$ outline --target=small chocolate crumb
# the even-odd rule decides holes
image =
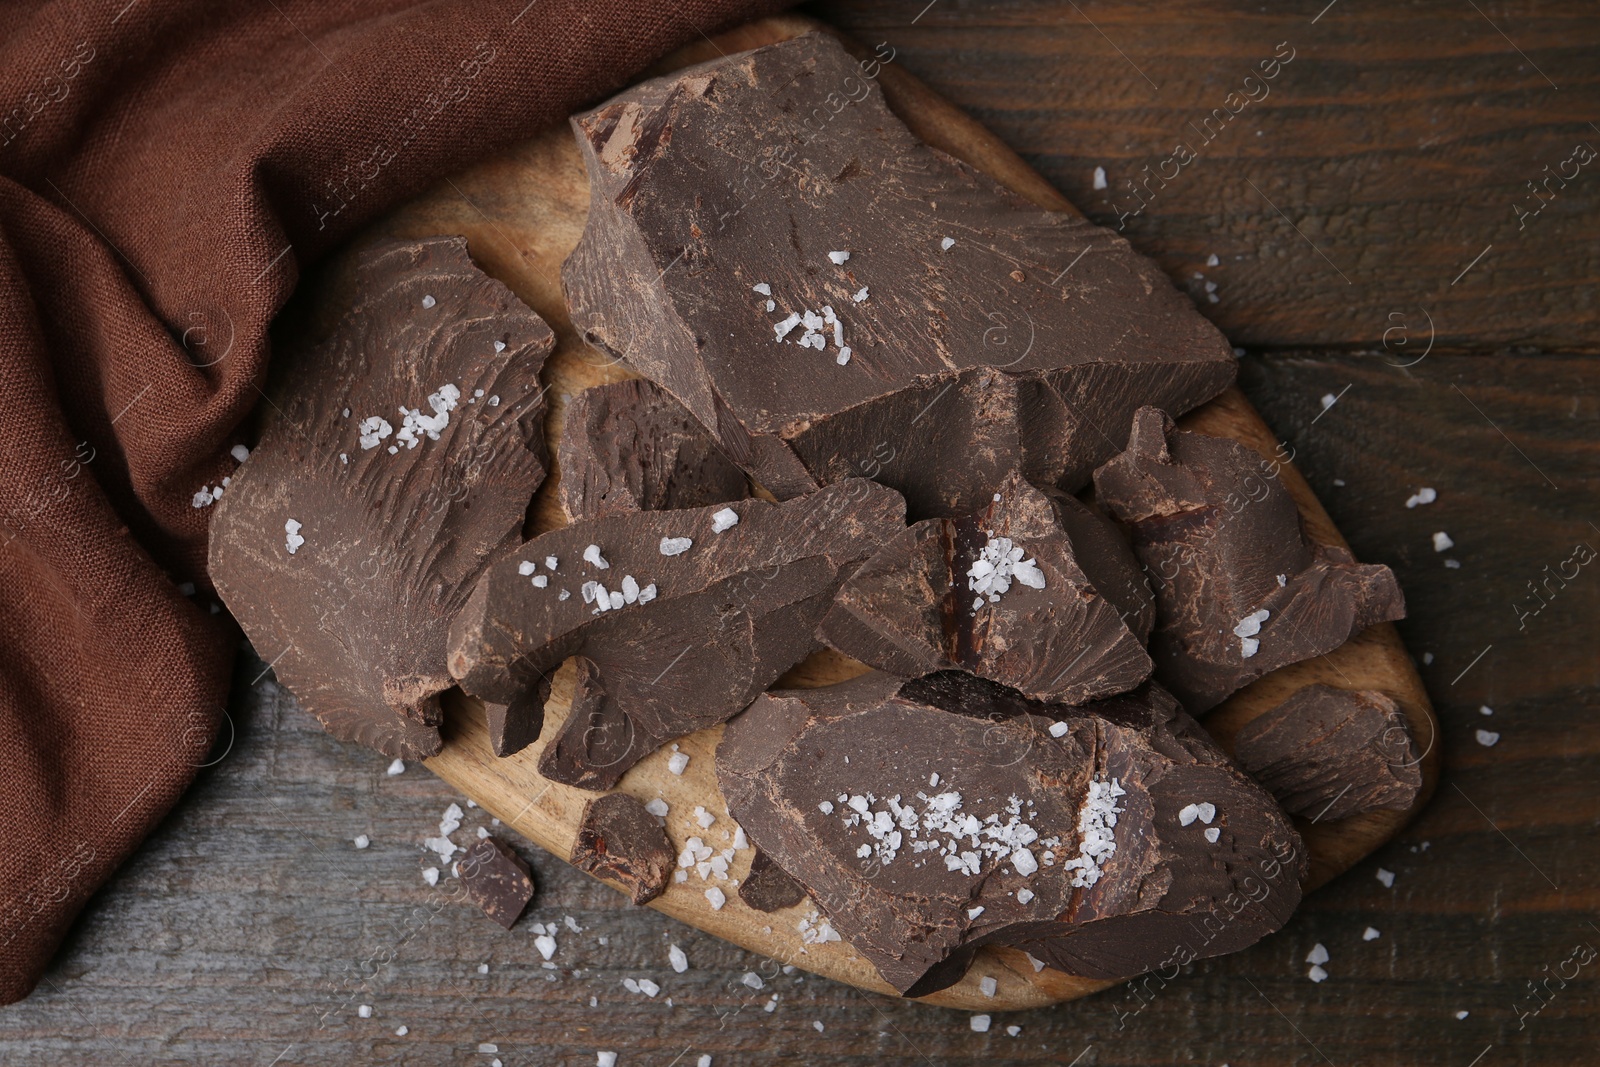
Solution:
[[[636,905],[642,905],[659,896],[665,889],[675,862],[675,855],[664,829],[635,797],[622,793],[613,793],[594,799],[585,808],[570,860],[573,866],[588,873],[620,882]]]

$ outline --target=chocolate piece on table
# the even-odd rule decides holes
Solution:
[[[546,474],[540,370],[555,341],[545,322],[471,262],[463,238],[375,243],[356,260],[353,302],[327,337],[295,340],[275,357],[295,370],[268,408],[261,442],[233,476],[211,522],[210,572],[225,603],[282,682],[337,737],[367,744],[392,757],[421,758],[441,750],[439,693],[453,684],[445,658],[448,627],[490,559],[519,543],[528,502]]]
[[[1143,645],[1155,612],[1137,562],[1110,522],[1070,495],[1040,491],[1014,473],[979,513],[957,519],[928,519],[910,526],[864,563],[842,587],[818,633],[832,648],[905,679],[955,667],[1011,687],[1034,699],[1077,704],[1133,689],[1148,677],[1153,667]],[[1120,592],[1125,609],[1099,588]]]
[[[906,682],[875,672],[831,687],[766,693],[728,725],[717,753],[717,776],[731,813],[750,839],[802,885],[840,933],[901,993],[919,997],[956,981],[978,945],[1010,945],[1070,974],[1111,979],[1238,950],[1282,926],[1297,906],[1306,858],[1299,837],[1276,802],[1237,767],[1157,685],[1078,708],[1031,701],[1003,687],[954,671]]]
[[[580,870],[622,883],[635,905],[642,905],[659,896],[666,889],[671,872],[675,869],[675,853],[661,823],[634,797],[621,793],[612,793],[591,800],[585,807],[569,862]]]
[[[456,868],[468,898],[504,928],[511,929],[533,896],[534,884],[529,865],[508,846],[495,837],[485,837],[473,844],[457,862]]]
[[[695,509],[615,514],[573,524],[539,536],[489,569],[451,629],[449,666],[466,691],[507,707],[491,740],[497,755],[509,755],[541,732],[543,711],[556,670],[573,657],[577,677],[570,716],[541,759],[540,772],[555,781],[597,790],[610,789],[637,760],[674,738],[727,720],[788,669],[820,646],[813,634],[840,583],[883,542],[904,528],[904,501],[894,490],[857,478],[781,504],[753,499]]]
[[[574,396],[567,409],[558,454],[561,502],[570,520],[627,511],[683,509],[742,499],[750,495],[747,477],[697,421],[675,399],[647,380],[633,379],[592,387]]]
[[[807,898],[805,888],[784,871],[765,853],[758,849],[754,852],[749,872],[737,888],[738,896],[750,907],[758,911],[769,913],[798,904]]]
[[[1234,379],[1236,362],[1226,341],[1156,267],[1115,234],[1069,214],[1036,209],[971,168],[923,144],[889,111],[874,84],[831,37],[811,34],[648,81],[572,120],[591,183],[591,206],[582,240],[562,270],[573,321],[590,343],[619,358],[676,397],[762,485],[780,498],[862,473],[903,491],[913,518],[971,514],[1011,469],[1022,469],[1034,483],[1076,491],[1117,448],[1135,408],[1147,403],[1182,412],[1214,396]]]
[[[1318,684],[1305,687],[1281,704],[1242,726],[1234,738],[1234,760],[1276,797],[1288,813],[1318,821],[1334,821],[1375,809],[1409,809],[1422,788],[1420,757],[1404,717],[1394,700],[1379,691],[1351,691]]]
[[[1235,440],[1175,430],[1171,418],[1153,407],[1137,412],[1127,450],[1095,472],[1096,499],[1127,531],[1155,590],[1157,620],[1149,642],[1157,679],[1197,714],[1209,710],[1239,688],[1274,669],[1329,652],[1369,626],[1404,617],[1404,598],[1387,566],[1358,564],[1346,549],[1311,543],[1304,535],[1297,505],[1276,476],[1278,466]]]

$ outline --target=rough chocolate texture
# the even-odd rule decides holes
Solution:
[[[1034,209],[970,168],[924,145],[887,109],[874,83],[830,37],[811,34],[645,82],[573,121],[591,182],[591,207],[582,241],[562,270],[573,319],[587,340],[663,386],[718,438],[729,455],[780,499],[862,473],[902,490],[913,518],[970,514],[1013,468],[1036,482],[1077,490],[1122,441],[1132,412],[1143,403],[1184,411],[1223,390],[1236,373],[1230,347],[1158,270],[1117,235],[1073,216]],[[789,315],[826,308],[838,317],[842,338],[825,325],[823,350],[800,346],[804,325],[775,341],[775,326]]]
[[[369,745],[392,757],[420,758],[441,750],[439,693],[452,684],[445,657],[448,628],[491,557],[518,544],[528,502],[545,476],[544,404],[537,376],[555,340],[547,325],[503,286],[475,268],[460,237],[411,242],[383,241],[362,254],[355,269],[355,300],[328,337],[290,342],[275,358],[292,366],[287,392],[268,405],[261,442],[231,480],[211,523],[210,572],[227,606],[285,685],[336,737]],[[460,391],[436,440],[419,430],[408,448],[405,410],[435,422],[445,385]],[[362,422],[380,417],[389,427],[371,449],[362,447]],[[300,524],[294,538],[285,529],[290,520]]]
[[[984,944],[1013,945],[1070,974],[1112,979],[1237,950],[1283,925],[1298,903],[1305,858],[1302,843],[1275,801],[1231,763],[1169,694],[1154,686],[1083,707],[1044,704],[956,671],[906,683],[877,672],[827,688],[769,692],[728,725],[717,755],[718,776],[731,813],[753,842],[802,884],[837,929],[898,990],[917,997],[957,981],[975,948]],[[1088,846],[1079,826],[1093,782],[1118,784],[1113,852],[1098,861],[1096,877],[1070,867]],[[1025,846],[1033,862],[981,850],[1004,834],[1017,841],[1020,831],[998,829],[1018,813],[1037,838]],[[911,828],[952,794],[958,795],[954,815],[976,821],[953,832]],[[858,816],[861,807],[902,834],[888,854]],[[1182,825],[1181,811],[1204,802],[1215,806],[1214,818]],[[952,868],[945,851],[952,842],[958,866],[971,851],[977,872]],[[909,823],[892,814],[890,799],[915,811]]]
[[[529,865],[508,846],[493,836],[480,839],[468,849],[457,863],[457,871],[468,897],[492,919],[507,929],[511,929],[531,899],[535,889]]]
[[[637,799],[628,794],[613,793],[591,800],[585,808],[570,859],[573,866],[588,873],[621,882],[635,905],[642,905],[659,896],[667,887],[669,876],[675,867],[675,854],[663,826]]]
[[[1134,689],[1150,675],[1152,665],[1144,646],[1155,611],[1133,555],[1107,520],[1071,496],[1040,491],[1014,473],[979,513],[957,519],[929,519],[910,526],[860,567],[842,588],[818,632],[831,647],[899,677],[910,678],[953,667],[1008,685],[1035,699],[1076,704]],[[978,593],[985,547],[992,556],[1004,549],[1006,540],[1029,573],[1013,577],[1004,592]],[[1121,593],[1128,611],[1098,591],[1101,587]]]
[[[489,569],[451,630],[449,666],[466,691],[507,707],[491,740],[498,755],[510,755],[529,737],[538,737],[553,675],[565,660],[575,659],[576,681],[571,713],[540,761],[540,772],[554,780],[591,789],[609,789],[637,760],[672,739],[727,720],[790,667],[820,646],[813,635],[840,582],[883,542],[904,528],[904,500],[892,490],[858,478],[779,505],[754,499],[696,509],[618,514],[581,522],[541,535]],[[600,582],[608,592],[624,590],[629,576],[644,593],[654,585],[655,597],[601,611],[584,594],[587,583]],[[677,555],[662,555],[663,538],[690,538],[692,547]],[[714,533],[714,516],[726,507],[739,517],[738,524]],[[610,566],[601,569],[583,558],[592,544]],[[536,575],[547,575],[546,587],[531,585]],[[542,562],[553,555],[559,562],[554,572]]]
[[[775,864],[767,854],[758,849],[754,852],[749,872],[737,888],[738,895],[746,904],[756,910],[767,913],[793,906],[806,899],[805,888]]]
[[[635,379],[591,387],[574,397],[567,409],[558,456],[562,505],[571,520],[630,511],[683,509],[742,499],[749,495],[748,481],[742,469],[725,455],[721,447],[675,399],[647,380]]]
[[[1351,691],[1318,684],[1302,688],[1282,704],[1245,724],[1235,736],[1234,753],[1237,763],[1258,780],[1291,814],[1319,821],[1333,821],[1376,809],[1406,810],[1413,804],[1423,785],[1419,754],[1404,716],[1393,699],[1378,691]]]
[[[1175,430],[1171,418],[1153,407],[1137,412],[1127,450],[1095,472],[1096,501],[1123,524],[1154,588],[1158,618],[1149,642],[1157,679],[1197,714],[1210,709],[1242,686],[1274,669],[1329,652],[1371,625],[1404,617],[1404,600],[1392,572],[1386,566],[1358,564],[1345,549],[1313,544],[1304,536],[1297,505],[1276,476],[1280,466],[1234,440]],[[1266,618],[1246,621],[1263,610]]]

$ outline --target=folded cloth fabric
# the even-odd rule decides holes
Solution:
[[[184,582],[204,582],[207,503],[232,471],[239,424],[262,395],[270,324],[305,266],[367,220],[484,153],[534,133],[610,92],[661,54],[730,23],[785,6],[780,0],[439,0],[421,5],[382,0],[115,0],[111,3],[9,2],[0,7],[0,399],[0,805],[12,834],[0,857],[0,1004],[27,995],[86,899],[162,818],[205,761],[222,714],[234,636]]]

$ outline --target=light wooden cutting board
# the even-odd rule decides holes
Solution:
[[[588,210],[588,185],[573,135],[563,126],[460,173],[376,225],[363,237],[465,234],[473,259],[548,320],[559,342],[542,375],[551,399],[547,428],[553,456],[569,398],[587,387],[636,375],[581,342],[571,325],[559,283],[560,265],[579,240]],[[1423,791],[1410,811],[1372,813],[1329,824],[1299,823],[1312,858],[1307,890],[1325,883],[1394,835],[1429,798],[1438,779],[1438,725],[1418,675],[1392,624],[1372,628],[1328,655],[1275,671],[1248,686],[1206,717],[1204,725],[1228,751],[1238,728],[1308,683],[1381,690],[1400,703],[1423,755]],[[482,705],[454,691],[446,696],[446,746],[427,766],[521,834],[565,860],[569,854],[583,806],[595,794],[542,779],[536,769],[543,741],[503,760],[491,752]],[[745,907],[730,883],[722,883],[728,903],[714,911],[703,892],[708,884],[692,874],[650,905],[668,915],[787,964],[874,991],[893,992],[845,942],[806,945],[798,925],[813,909],[809,902],[769,915]],[[891,58],[876,79],[892,109],[925,141],[987,173],[1046,210],[1075,211],[1049,184],[990,133],[910,76]],[[667,749],[646,758],[626,775],[618,788],[648,802],[659,795],[669,803],[668,831],[676,847],[696,835],[720,851],[731,823],[715,779],[714,754],[722,729],[700,731],[677,742],[691,760],[683,776],[667,771]],[[1073,999],[1113,984],[1034,968],[1021,951],[985,948],[961,983],[927,998],[924,1003],[973,1010],[1013,1010]],[[1271,458],[1279,443],[1241,392],[1233,388],[1179,422],[1186,429],[1235,438]],[[657,74],[823,28],[809,19],[788,15],[755,22],[677,53],[649,73]],[[1300,506],[1310,536],[1328,545],[1345,543],[1297,470],[1285,466],[1280,477]],[[789,672],[782,685],[823,685],[862,673],[865,667],[826,651]],[[571,670],[558,674],[546,716],[545,739],[556,736],[570,705]],[[552,477],[535,500],[534,531],[562,525]],[[710,830],[701,830],[691,815],[698,804],[719,818]],[[752,852],[739,852],[729,878],[743,878]],[[999,990],[990,998],[978,989],[980,976],[994,976]]]

